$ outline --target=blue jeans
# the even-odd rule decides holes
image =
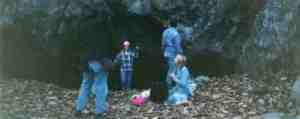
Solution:
[[[168,64],[168,68],[166,80],[168,88],[171,89],[173,86],[172,79],[171,81],[170,74],[175,72],[176,68],[176,65],[174,59],[176,58],[170,57],[165,57],[166,63]]]
[[[108,92],[107,81],[107,79],[102,77],[105,76],[100,74],[101,73],[96,73],[94,79],[90,79],[90,77],[88,73],[83,73],[82,76],[83,80],[82,81],[80,90],[78,98],[76,102],[76,111],[80,111],[81,112],[84,108],[88,100],[89,94],[91,92],[90,89],[92,89],[92,93],[96,96],[95,103],[96,101],[95,112],[96,114],[100,114],[105,112],[107,108],[106,100]]]
[[[130,89],[131,88],[132,80],[132,76],[133,72],[132,74],[133,71],[120,71],[121,81],[121,85],[122,89]]]

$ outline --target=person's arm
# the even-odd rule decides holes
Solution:
[[[138,46],[136,46],[135,51],[135,57],[137,60],[140,56],[140,47]]]
[[[175,45],[174,43],[177,53],[178,54],[182,54],[183,53],[182,44],[181,45],[182,40],[180,35],[178,34],[176,35],[174,41],[175,39]]]
[[[175,83],[183,87],[186,87],[188,83],[189,77],[189,72],[187,70],[183,70],[180,74],[180,76],[178,76],[178,77],[173,74],[172,78],[174,82],[177,82]],[[181,79],[178,79],[179,78]]]
[[[113,64],[116,65],[120,60],[121,56],[121,52],[119,53],[118,53],[113,61]]]
[[[166,44],[164,43],[166,42],[165,39],[166,41],[167,30],[165,30],[162,35],[161,42],[161,50],[164,51],[165,47]]]

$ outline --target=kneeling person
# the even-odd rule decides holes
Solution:
[[[174,104],[179,104],[188,100],[188,96],[192,95],[191,94],[190,89],[189,91],[189,86],[190,74],[188,69],[185,65],[186,61],[186,57],[180,54],[176,56],[175,60],[176,68],[175,72],[170,74],[171,79],[175,84],[175,86],[170,89],[169,90],[169,95],[167,100],[167,104],[176,105]]]

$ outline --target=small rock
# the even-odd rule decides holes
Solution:
[[[155,116],[157,117],[153,117],[152,119],[159,119],[159,117]]]
[[[47,104],[52,105],[56,105],[57,103],[55,101],[51,101]]]
[[[234,117],[232,118],[234,119],[242,119],[242,116],[236,116]]]
[[[266,102],[262,99],[259,99],[258,102],[259,104],[264,105],[265,103]]]
[[[85,114],[89,114],[90,112],[90,111],[85,109],[82,113]]]
[[[53,97],[47,97],[48,100],[55,100],[59,99],[55,96],[51,96]]]
[[[247,96],[250,95],[246,92],[243,92],[242,94],[243,96]]]
[[[223,96],[221,95],[223,94],[215,94],[211,97],[214,99],[217,99]]]
[[[48,94],[51,95],[53,94],[53,91],[49,91]]]
[[[288,77],[282,77],[279,79],[284,81],[288,79]]]

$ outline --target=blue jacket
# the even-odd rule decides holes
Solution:
[[[188,98],[191,94],[190,90],[189,89],[190,74],[187,68],[185,67],[180,67],[182,68],[177,68],[175,74],[176,79],[172,79],[176,82],[175,87],[171,88],[169,91],[169,96],[167,100],[167,103],[170,104],[179,104],[188,100]]]
[[[177,93],[178,93],[188,96],[191,94],[189,88],[189,80],[191,80],[190,78],[190,74],[188,68],[187,70],[187,66],[186,68],[185,66],[181,68],[177,68],[175,72],[175,77],[176,75],[177,80],[173,80],[175,81],[175,87],[172,88],[170,92],[171,94],[171,95],[176,92]]]
[[[181,38],[180,34],[179,33],[176,29],[177,28],[171,27],[167,29],[163,32],[162,41],[162,48],[164,55],[164,57],[174,58],[177,54],[184,52],[183,51],[181,44],[182,39]]]

